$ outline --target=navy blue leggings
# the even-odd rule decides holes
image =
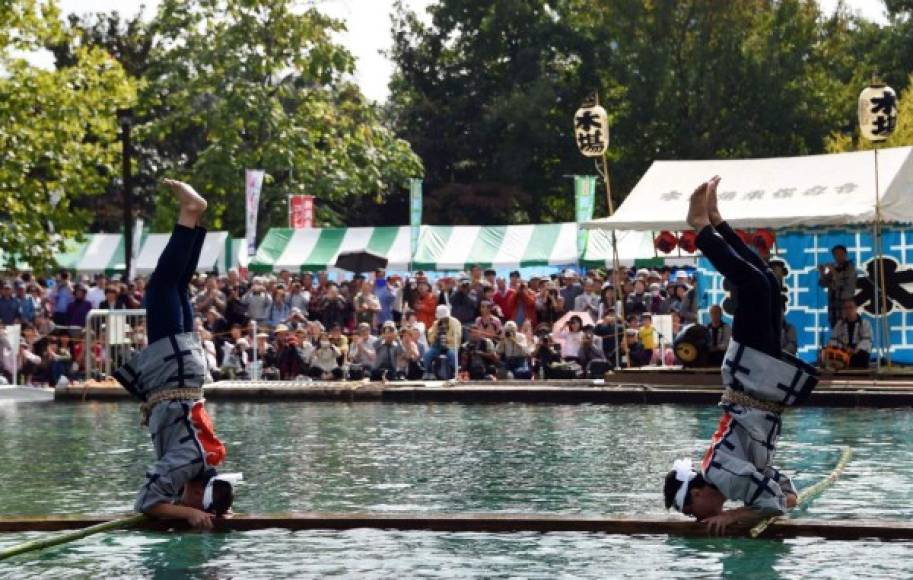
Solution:
[[[147,286],[145,294],[145,303],[147,323],[147,333],[149,344],[167,336],[193,331],[193,310],[189,299],[188,286],[196,270],[206,233],[204,227],[190,228],[177,224],[174,228],[170,238],[159,259]]]
[[[701,230],[697,237],[696,245],[717,270],[737,289],[736,309],[733,317],[732,330],[733,340],[779,359],[781,350],[780,335],[782,324],[782,307],[779,281],[764,261],[752,249],[748,248],[727,223],[723,222],[715,228],[708,226]]]

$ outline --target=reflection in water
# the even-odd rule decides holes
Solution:
[[[241,512],[398,510],[664,514],[659,485],[674,457],[702,454],[719,417],[717,408],[654,406],[299,404],[222,404],[209,405],[217,430],[230,449],[226,469],[244,471],[247,483],[239,492],[236,508]],[[441,534],[368,530],[302,533],[266,530],[224,535],[117,532],[0,565],[0,577],[49,576],[180,577],[448,577],[709,577],[847,576],[911,577],[913,568],[906,557],[909,544],[841,543],[802,539],[789,542],[606,536],[583,534]],[[0,514],[79,513],[115,513],[129,510],[152,451],[133,405],[102,403],[85,405],[32,405],[0,409]],[[796,477],[797,485],[809,485],[832,470],[842,444],[855,447],[855,458],[839,481],[805,511],[811,517],[913,519],[913,423],[908,410],[836,410],[802,409],[787,416],[777,463]],[[0,548],[35,535],[0,535]]]

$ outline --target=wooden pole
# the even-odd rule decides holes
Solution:
[[[797,498],[797,507],[801,507],[815,498],[834,483],[842,473],[852,457],[852,450],[848,447],[844,447],[839,460],[833,471],[828,476],[812,486],[802,491]],[[765,519],[750,530],[750,534],[752,538],[756,538],[764,532],[779,516],[776,516]]]
[[[43,538],[26,542],[0,551],[0,561],[19,555],[71,542],[96,534],[129,527],[143,522],[147,517],[143,514],[136,514],[127,517],[95,525],[49,538]]]
[[[878,145],[874,144],[875,181],[875,198],[876,202],[875,239],[872,244],[875,251],[876,277],[875,284],[877,296],[880,302],[878,310],[880,316],[875,320],[879,327],[881,347],[877,356],[876,369],[881,370],[881,359],[883,351],[889,370],[892,366],[892,361],[890,339],[890,325],[887,308],[886,288],[884,270],[883,235],[883,227],[880,203],[880,186],[878,156]]]

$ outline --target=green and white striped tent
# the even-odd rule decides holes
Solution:
[[[389,259],[388,270],[420,269],[438,271],[464,270],[475,263],[486,268],[515,268],[535,266],[565,266],[579,263],[588,266],[611,265],[611,231],[585,231],[585,247],[582,256],[578,256],[577,242],[578,230],[576,223],[569,223],[499,226],[422,226],[414,259],[410,260],[410,226],[304,229],[273,228],[267,233],[250,265],[251,271],[262,272],[288,270],[293,272],[326,270],[332,267],[341,252],[366,250]],[[651,232],[617,232],[621,263],[631,266],[638,260],[655,258]],[[693,255],[675,253],[669,256],[661,256],[666,262],[693,263]]]
[[[125,271],[124,236],[119,233],[85,234],[83,241],[66,240],[65,252],[56,255],[56,259],[60,267],[82,274],[103,273],[110,275],[114,273],[121,273]],[[224,272],[230,268],[246,265],[246,253],[242,256],[243,239],[230,239],[227,232],[221,232],[208,232],[201,255],[198,271],[203,272],[215,271]],[[136,258],[136,275],[147,275],[151,273],[167,241],[169,234],[153,234],[143,233],[140,239],[140,250]],[[19,270],[30,270],[28,264],[20,263],[16,265]],[[0,253],[0,261],[4,257]]]
[[[238,267],[238,254],[236,245],[236,240],[232,240],[226,231],[217,231],[213,232],[207,232],[199,260],[198,271],[203,272],[217,271],[224,274],[229,268]],[[136,275],[148,276],[152,272],[171,234],[148,234],[142,244],[136,263]]]

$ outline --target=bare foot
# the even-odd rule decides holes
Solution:
[[[707,193],[707,205],[708,215],[710,222],[715,227],[724,221],[718,208],[717,187],[721,179],[719,176],[715,176],[708,182]]]
[[[686,219],[687,223],[699,233],[704,227],[710,225],[707,208],[707,193],[709,182],[704,182],[695,189],[690,199],[689,210]]]
[[[197,226],[201,216],[208,206],[207,201],[195,191],[192,186],[184,182],[166,178],[167,179],[163,179],[163,184],[169,187],[178,199],[180,206],[180,214],[178,223],[184,226],[193,228]]]

